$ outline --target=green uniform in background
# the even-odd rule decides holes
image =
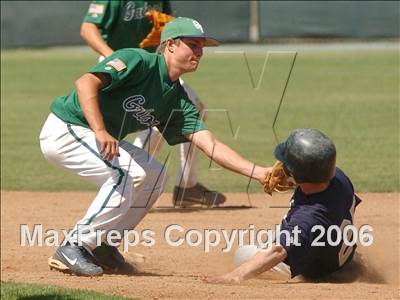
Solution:
[[[123,49],[117,51],[91,69],[90,73],[108,73],[112,79],[110,84],[99,92],[99,102],[101,111],[107,131],[119,141],[130,133],[156,126],[170,145],[187,142],[185,135],[206,129],[205,124],[201,121],[197,109],[187,96],[179,81],[171,82],[168,75],[164,57],[141,49]],[[88,123],[80,107],[77,93],[75,89],[69,95],[57,97],[51,105],[51,111],[64,122],[89,128]]]
[[[114,51],[123,48],[138,48],[141,41],[145,38],[153,26],[144,15],[149,9],[154,9],[171,15],[171,9],[169,1],[92,1],[83,22],[96,24],[100,29],[103,38]],[[145,50],[154,51],[155,48]]]

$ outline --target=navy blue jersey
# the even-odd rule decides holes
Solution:
[[[339,269],[352,258],[357,245],[351,246],[343,245],[342,235],[337,236],[338,232],[342,232],[345,225],[353,224],[354,209],[361,201],[354,193],[353,185],[348,177],[337,167],[335,177],[331,180],[327,189],[321,192],[308,195],[304,194],[299,187],[296,189],[291,201],[291,207],[281,224],[281,231],[286,230],[290,232],[297,226],[300,231],[298,238],[299,247],[293,244],[286,245],[286,235],[282,233],[279,237],[280,244],[285,248],[288,254],[284,262],[290,266],[292,278],[300,274],[310,278],[318,278],[329,274]],[[340,241],[337,246],[330,245],[327,240],[328,228],[334,225],[341,230],[330,230],[331,241],[336,241],[338,237]]]

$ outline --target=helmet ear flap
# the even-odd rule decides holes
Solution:
[[[286,176],[289,177],[293,177],[289,170],[287,168],[284,162],[283,165],[283,170]]]
[[[283,170],[285,174],[286,178],[287,176],[287,181],[294,184],[295,186],[297,183],[293,175],[288,169],[285,165],[285,163],[283,163]]]
[[[288,182],[293,183],[293,185],[296,185],[297,184],[296,180],[293,175],[286,166],[285,163],[282,163],[283,172],[284,172]]]

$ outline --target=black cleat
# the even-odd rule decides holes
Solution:
[[[110,246],[106,244],[102,243],[101,245],[93,250],[93,255],[96,263],[103,268],[105,273],[113,274],[130,275],[136,273],[136,269],[132,265],[127,262],[121,254],[116,247]]]
[[[173,205],[176,207],[186,207],[196,205],[196,204],[209,207],[218,206],[226,201],[226,198],[223,194],[216,191],[211,191],[199,183],[196,184],[196,185],[190,188],[184,188],[176,186],[174,187],[173,196]]]
[[[103,273],[103,268],[95,264],[93,256],[83,247],[72,244],[67,244],[67,245],[59,247],[53,256],[48,259],[48,263],[51,270],[55,269],[64,273],[74,274],[78,276],[101,276]]]

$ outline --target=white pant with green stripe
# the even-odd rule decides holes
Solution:
[[[197,172],[198,149],[190,143],[182,143],[177,146],[178,162],[179,162],[175,185],[182,187],[192,187],[198,183]],[[136,146],[144,149],[156,158],[159,153],[164,143],[164,139],[156,127],[155,127],[141,131],[135,139],[133,143]],[[182,78],[179,78],[180,83],[187,94],[189,99],[196,107],[203,121],[206,121],[207,116],[205,108],[197,95],[191,87],[184,82]]]
[[[88,209],[84,217],[75,224],[73,239],[78,241],[79,238],[85,246],[91,250],[97,247],[96,243],[106,240],[107,231],[116,230],[122,234],[124,230],[129,230],[135,227],[147,213],[163,191],[166,179],[165,167],[150,156],[147,152],[124,141],[120,141],[119,150],[120,156],[110,161],[103,160],[100,155],[94,132],[90,129],[65,123],[53,114],[50,114],[44,125],[40,134],[40,146],[45,157],[50,163],[68,170],[97,185],[100,189]],[[79,236],[78,232],[83,233]]]

